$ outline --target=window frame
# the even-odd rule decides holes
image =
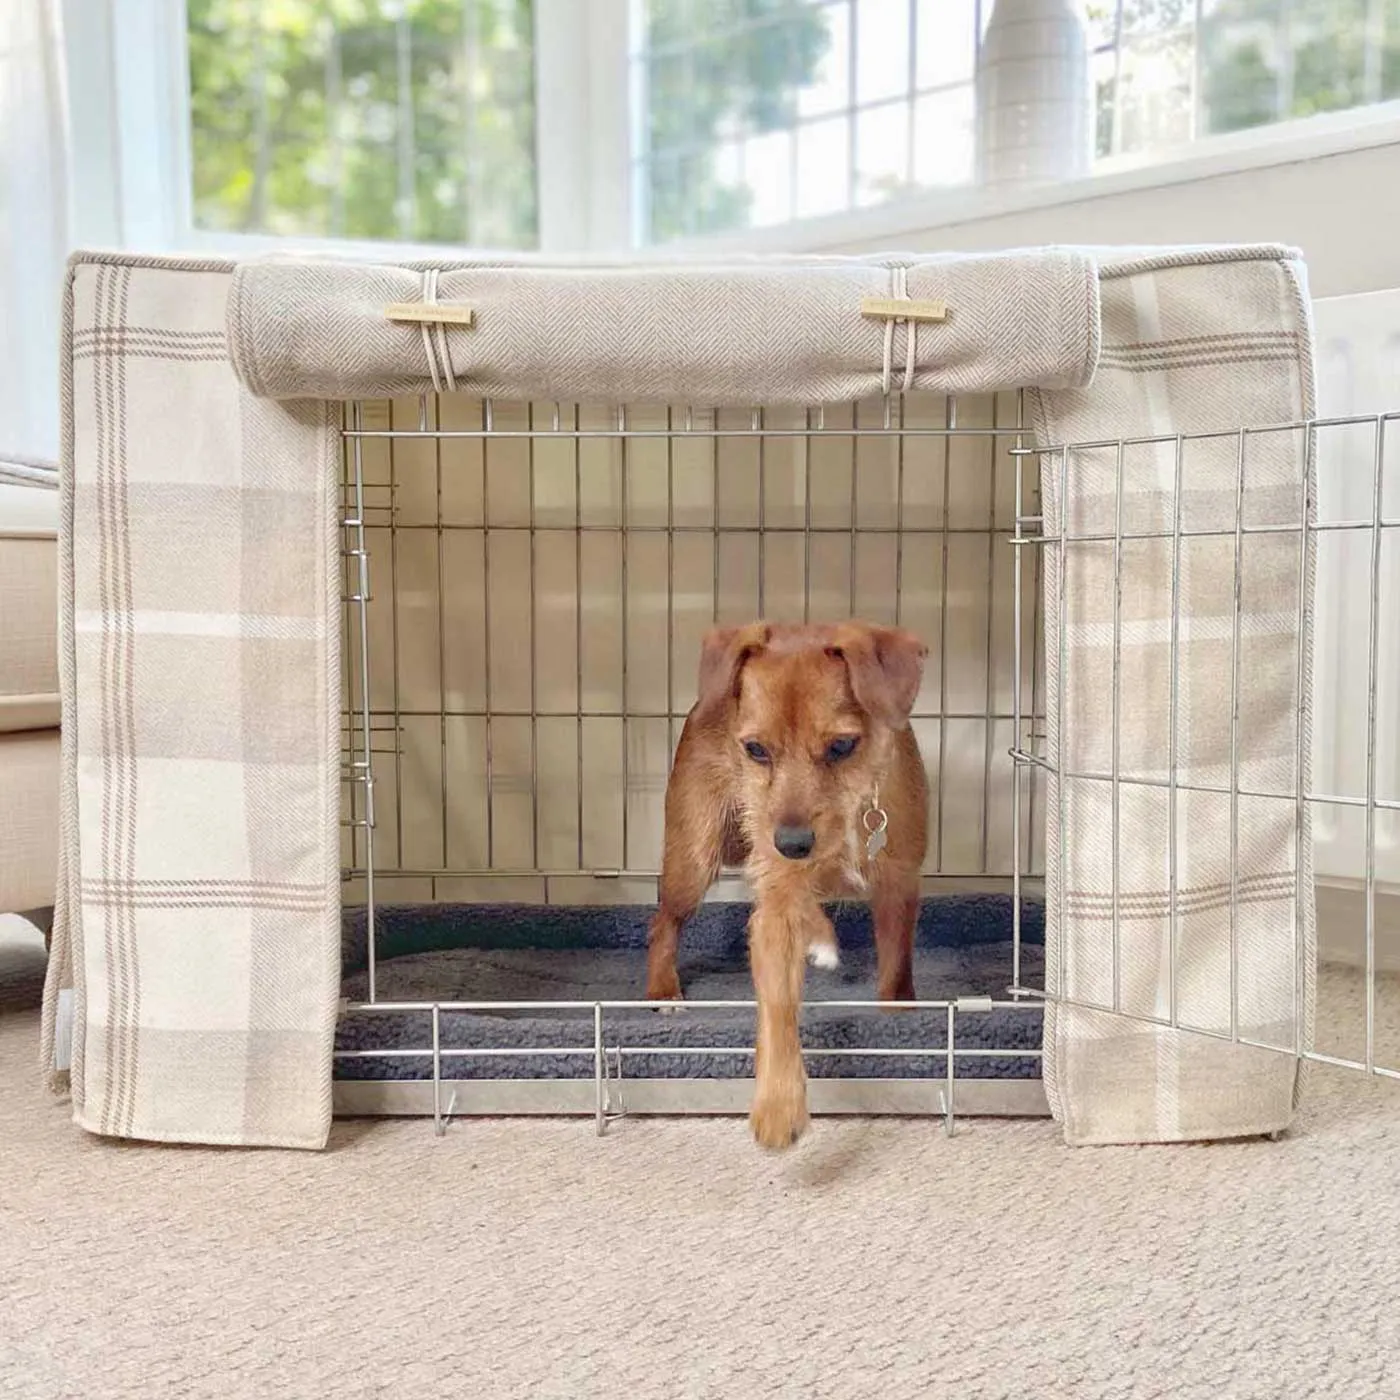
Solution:
[[[539,237],[538,253],[502,252],[512,258],[565,255],[646,258],[809,250],[875,243],[1013,214],[1400,143],[1400,100],[1194,140],[1178,147],[1100,160],[1089,177],[1055,186],[995,193],[972,186],[952,187],[776,225],[650,245],[640,243],[644,212],[636,199],[640,116],[633,111],[631,44],[643,0],[535,0],[536,131]],[[109,8],[85,0],[63,0],[74,176],[73,236],[77,244],[236,257],[277,249],[380,258],[409,255],[440,257],[494,251],[457,245],[288,237],[201,230],[193,222],[184,0],[123,0],[120,25]]]

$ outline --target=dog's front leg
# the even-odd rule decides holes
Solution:
[[[688,722],[680,742],[666,792],[664,846],[659,887],[659,904],[651,923],[648,940],[647,997],[653,1000],[676,1000],[682,997],[676,962],[681,927],[696,910],[721,869],[729,811],[726,769],[707,746],[692,735]]]
[[[822,917],[821,909],[810,896],[787,896],[768,891],[760,894],[749,922],[750,956],[757,1002],[756,1091],[750,1115],[751,1130],[758,1144],[771,1149],[787,1148],[800,1137],[807,1125],[806,1080],[801,1051],[799,1019],[807,949],[813,917]]]
[[[885,1001],[913,1001],[916,997],[912,972],[913,945],[919,906],[919,876],[917,871],[898,870],[892,867],[881,872],[872,892],[872,909],[877,956],[877,986],[879,999]]]

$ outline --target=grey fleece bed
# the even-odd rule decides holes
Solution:
[[[423,905],[382,907],[377,911],[377,988],[379,1001],[562,1001],[637,1000],[643,995],[646,932],[651,910],[637,905],[578,907]],[[443,1055],[446,1078],[589,1078],[593,1076],[593,1011],[440,1012],[442,1050],[539,1050],[539,1054]],[[942,1000],[963,996],[1004,996],[1011,979],[1011,900],[1005,896],[944,896],[923,902],[916,935],[915,982],[921,998]],[[667,1014],[648,1009],[609,1011],[604,1018],[604,1043],[643,1051],[625,1057],[628,1078],[732,1078],[752,1075],[752,1057],[731,1052],[753,1044],[752,1009],[702,1010],[691,1008]],[[803,1016],[803,1042],[809,1051],[892,1049],[919,1050],[919,1056],[807,1055],[808,1073],[814,1077],[915,1078],[945,1075],[946,1012],[808,1007]],[[679,962],[684,991],[691,1000],[752,999],[745,944],[746,905],[705,905],[684,931]],[[856,905],[832,909],[843,961],[837,971],[808,970],[807,994],[810,1001],[874,999],[875,960],[868,908]],[[337,1030],[336,1051],[409,1049],[431,1045],[430,1016],[425,1012],[346,1014]],[[1042,1043],[1040,1012],[1002,1009],[957,1017],[958,1049],[1035,1050]],[[430,1079],[431,1057],[336,1058],[337,1079]],[[352,1002],[367,997],[364,912],[350,909],[346,916],[343,995]],[[966,1077],[1039,1078],[1040,1061],[1032,1056],[971,1057],[954,1054],[956,1073]],[[1023,907],[1023,979],[1036,986],[1043,967],[1043,908]],[[664,1054],[668,1047],[691,1047],[699,1053]]]

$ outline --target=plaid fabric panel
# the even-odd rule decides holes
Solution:
[[[1090,391],[1039,395],[1036,430],[1045,444],[1220,431],[1208,439],[1073,450],[1041,458],[1046,545],[1047,757],[1056,774],[1047,790],[1047,989],[1054,995],[1121,1014],[1059,1005],[1047,1013],[1045,1075],[1052,1106],[1070,1142],[1148,1141],[1245,1135],[1281,1128],[1291,1119],[1299,1076],[1294,1047],[1310,1039],[1315,948],[1309,831],[1296,797],[1307,777],[1311,660],[1300,614],[1311,598],[1308,443],[1297,429],[1241,436],[1236,428],[1295,422],[1313,410],[1310,338],[1299,268],[1284,257],[1218,262],[1202,256],[1117,269],[1102,282],[1103,353]],[[1177,784],[1223,791],[1177,791],[1172,843],[1173,712]],[[1178,559],[1172,538],[1112,540],[1120,525],[1124,536],[1182,533]],[[1266,1048],[1228,1043],[1233,999],[1239,1036]],[[1236,666],[1241,723],[1232,725]],[[1232,814],[1231,787],[1246,792]],[[1232,818],[1240,839],[1232,862]]]
[[[225,354],[223,329],[230,274],[217,268],[80,259],[71,276],[65,479],[65,881],[57,938],[74,986],[77,1014],[71,1083],[77,1122],[101,1135],[187,1142],[320,1147],[330,1123],[330,1054],[338,993],[339,949],[335,438],[325,405],[259,403],[242,392]]]

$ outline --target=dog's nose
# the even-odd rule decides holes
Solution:
[[[776,849],[786,858],[796,860],[804,859],[810,855],[815,843],[814,831],[809,827],[783,825],[775,828],[774,841]]]

